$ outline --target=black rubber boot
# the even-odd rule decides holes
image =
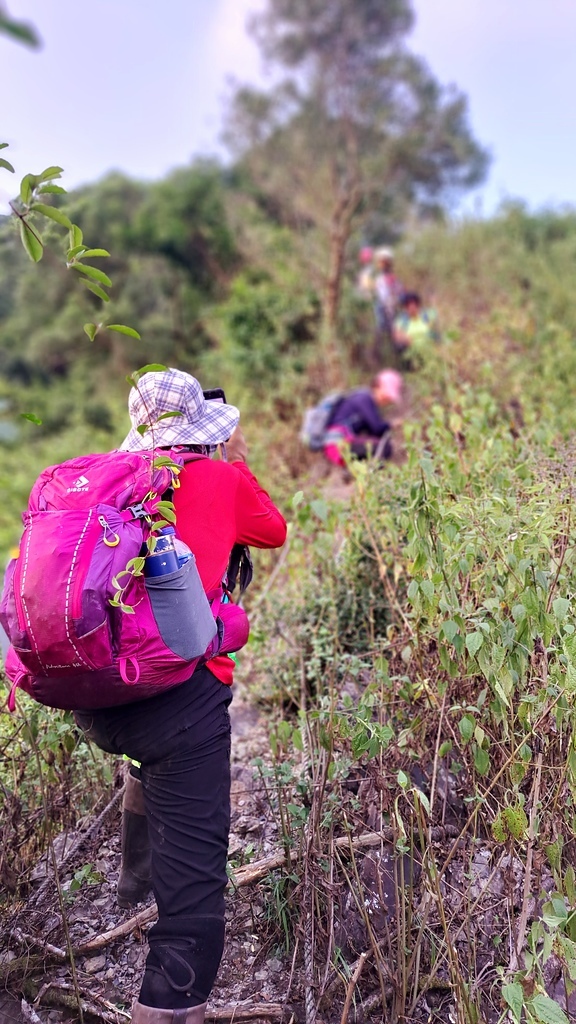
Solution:
[[[117,890],[117,904],[123,908],[128,908],[146,899],[151,890],[151,854],[141,780],[129,773],[126,783],[126,788],[123,800],[122,825],[121,864]]]

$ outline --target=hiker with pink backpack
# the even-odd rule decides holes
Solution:
[[[118,451],[76,459],[45,470],[32,489],[19,554],[8,567],[0,611],[1,622],[11,641],[4,668],[12,684],[11,705],[20,687],[45,705],[73,709],[77,723],[102,750],[134,759],[124,795],[119,903],[127,907],[145,898],[152,886],[159,916],[149,935],[149,951],[140,993],[132,1014],[133,1024],[202,1024],[224,946],[224,897],[230,810],[230,706],[234,663],[229,654],[246,644],[249,628],[245,610],[231,601],[227,572],[231,554],[247,546],[279,548],[286,538],[286,521],[247,466],[247,448],[239,426],[239,410],[223,401],[207,399],[195,377],[175,369],[144,373],[129,395],[131,429]]]

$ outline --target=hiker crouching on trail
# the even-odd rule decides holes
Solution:
[[[221,654],[197,668],[189,680],[148,699],[93,712],[76,712],[76,721],[101,749],[139,761],[128,776],[123,808],[122,864],[119,885],[119,902],[126,907],[144,898],[152,887],[158,908],[158,920],[148,935],[149,951],[139,997],[133,1008],[132,1024],[201,1024],[223,952],[226,869],[230,816],[230,724],[228,708],[232,698],[233,660]],[[246,465],[247,448],[238,424],[239,410],[222,402],[206,401],[199,382],[189,374],[172,369],[145,374],[130,394],[129,406],[132,428],[121,447],[126,450],[168,449],[197,452],[207,457],[223,446],[225,459],[200,458],[184,465],[174,497],[179,535],[194,554],[205,591],[219,587],[235,544],[277,548],[285,542],[287,523]],[[143,434],[137,429],[146,423],[152,427]],[[162,419],[163,414],[176,412],[181,415]]]
[[[392,444],[389,434],[393,424],[382,417],[379,407],[399,403],[402,392],[402,377],[397,371],[388,369],[380,371],[373,379],[370,388],[359,388],[345,395],[336,405],[327,424],[323,452],[329,462],[342,467],[346,467],[346,450],[361,460],[373,456],[383,461],[391,457],[392,451]]]

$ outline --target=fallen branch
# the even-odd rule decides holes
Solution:
[[[282,1020],[285,1010],[284,1006],[277,1004],[270,1004],[266,1003],[241,1006],[236,1003],[234,1005],[221,1007],[206,1011],[206,1021],[226,1021],[237,1022],[261,1019],[278,1020]]]
[[[268,872],[285,864],[287,857],[285,853],[278,853],[240,868],[235,872],[231,879],[231,885],[235,888],[250,884],[263,878]],[[379,831],[366,833],[354,838],[346,836],[335,839],[333,844],[336,848],[346,850],[353,850],[380,845],[381,841],[394,842],[397,836],[392,828],[386,828]],[[439,826],[431,830],[431,840],[434,841],[458,835],[458,829],[452,826]],[[291,863],[297,860],[299,856],[299,851],[295,850],[290,853],[289,858]]]
[[[21,1014],[23,1019],[31,1024],[44,1024],[34,1009],[23,997],[21,1003]]]
[[[152,903],[151,906],[140,912],[121,924],[91,939],[74,949],[74,956],[83,956],[96,950],[98,950],[129,934],[137,928],[149,923],[157,918],[158,912],[156,903]]]
[[[38,949],[45,954],[47,958],[65,961],[68,953],[60,948],[46,942],[38,936],[23,932],[20,928],[14,928],[10,934],[10,941],[14,940],[16,942],[27,949],[31,947]]]
[[[79,1008],[77,998],[72,986],[62,983],[48,983],[40,990],[35,1005],[64,1009],[69,1009],[77,1013]],[[131,1013],[112,1006],[108,1001],[102,1000],[102,1006],[97,1002],[89,1001],[82,996],[80,1003],[82,1014],[96,1019],[108,1024],[123,1024],[130,1021]]]

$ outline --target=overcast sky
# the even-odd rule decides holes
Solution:
[[[91,5],[72,0],[6,0],[10,15],[33,22],[43,39],[43,50],[35,52],[0,36],[0,140],[11,144],[3,154],[12,160],[19,175],[57,162],[65,168],[64,186],[95,180],[114,167],[138,178],[158,178],[197,155],[217,152],[222,106],[228,76],[256,82],[260,73],[258,53],[243,29],[247,12],[255,7],[255,0],[101,0]],[[468,95],[472,125],[478,138],[493,151],[493,162],[488,183],[465,203],[489,214],[503,198],[522,197],[533,207],[576,202],[576,58],[576,0],[450,0],[414,0],[417,22],[410,48],[426,58],[441,83],[455,83]],[[11,176],[2,171],[0,179],[0,203],[15,192]]]

